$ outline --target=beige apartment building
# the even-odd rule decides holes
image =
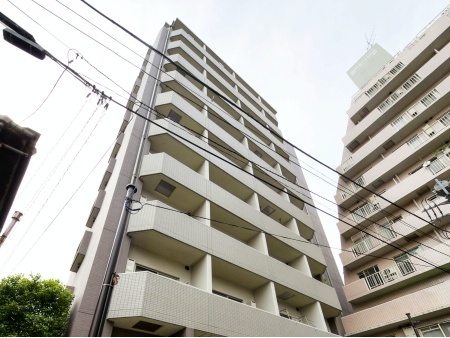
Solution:
[[[125,195],[127,185],[136,177],[135,211],[129,217],[116,270],[121,278],[113,291],[103,336],[332,336],[339,331],[341,307],[336,290],[342,290],[342,283],[329,249],[319,247],[316,243],[327,244],[316,210],[304,204],[311,197],[298,186],[307,187],[293,150],[267,129],[282,134],[277,126],[276,111],[190,30],[179,19],[171,25],[166,24],[161,30],[153,47],[171,58],[172,62],[149,50],[135,83],[119,135],[86,225],[86,230],[71,266],[72,273],[68,284],[75,292],[70,331],[71,337],[88,335]],[[177,66],[182,67],[222,95],[216,94]],[[131,109],[151,118],[152,124],[130,113]],[[227,103],[220,95],[227,97],[246,113]]]
[[[352,98],[348,116],[348,129],[343,139],[344,147],[342,163],[337,169],[344,177],[340,177],[340,186],[335,197],[341,215],[338,224],[343,251],[340,256],[344,267],[344,292],[354,311],[342,319],[347,336],[428,336],[450,336],[450,221],[448,200],[434,192],[436,180],[450,180],[450,11],[448,7],[409,44],[373,75]],[[407,312],[411,317],[417,333],[407,317]]]

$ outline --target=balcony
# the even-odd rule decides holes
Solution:
[[[271,203],[287,217],[288,214],[293,216],[303,224],[301,231],[302,237],[308,239],[312,237],[313,233],[313,229],[311,221],[307,214],[285,198],[274,192],[270,187],[238,169],[227,164],[214,156],[210,156],[200,149],[204,148],[209,146],[198,138],[187,133],[183,137],[187,140],[181,140],[155,125],[151,125],[149,132],[149,136],[151,143],[151,152],[165,153],[174,159],[175,161],[180,162],[193,170],[197,170],[205,159],[209,157],[210,161],[213,165],[229,175],[237,182],[256,191],[260,197],[265,199]],[[212,130],[220,135],[222,140],[245,157],[249,158],[255,163],[264,168],[270,170],[270,166],[255,154],[251,152],[240,143],[229,135],[221,133],[215,127],[211,126]],[[179,128],[165,120],[159,120],[158,123],[165,128],[174,133],[179,133]],[[219,158],[223,156],[221,153],[214,149],[210,149],[211,153],[215,154]],[[263,180],[270,181],[275,174],[270,174],[270,176],[265,176]],[[222,186],[225,181],[223,177],[217,176]],[[235,165],[244,165],[241,161]],[[198,145],[198,147],[192,145]]]
[[[396,328],[403,325],[409,325],[408,320],[404,313],[411,313],[411,316],[416,320],[424,321],[448,313],[450,301],[450,294],[448,291],[450,287],[450,282],[446,281],[429,287],[425,287],[418,291],[412,292],[397,298],[352,314],[342,318],[342,320],[347,336],[378,336],[383,331]]]
[[[390,91],[394,91],[401,82],[406,80],[407,76],[426,63],[429,59],[430,54],[434,50],[442,50],[445,45],[448,44],[448,35],[449,27],[447,21],[449,15],[444,15],[445,11],[436,20],[441,22],[428,27],[425,34],[420,33],[401,53],[399,53],[362,88],[352,98],[352,106],[348,113],[349,117],[353,120],[357,119],[360,111],[365,107],[369,106],[373,102],[380,102],[380,99]],[[405,65],[401,67],[401,72],[394,72],[395,77],[389,77],[390,70],[396,68],[399,62]],[[375,94],[372,88],[377,85],[382,85],[382,88],[378,88]],[[364,91],[369,92],[370,95],[364,95]],[[387,74],[389,83],[385,83]]]
[[[169,44],[168,49],[169,54],[176,53],[182,54],[185,58],[188,57],[197,64],[205,68],[207,72],[208,84],[215,89],[224,93],[235,102],[238,99],[247,106],[257,120],[261,120],[261,123],[266,124],[269,122],[277,133],[281,133],[276,124],[277,122],[272,117],[268,118],[265,115],[261,114],[261,102],[250,97],[246,91],[241,89],[241,93],[236,91],[235,85],[231,85],[229,79],[223,77],[207,64],[197,55],[190,50],[181,40],[177,42],[173,42]],[[232,83],[237,80],[233,79]],[[251,100],[250,102],[247,97]]]
[[[417,163],[417,157],[430,158],[431,154],[438,148],[443,145],[449,136],[450,118],[450,114],[446,113],[439,119],[433,123],[425,125],[422,131],[415,135],[385,158],[376,164],[362,175],[366,186],[373,184],[378,180],[384,181],[391,180],[394,175],[414,166],[418,166],[423,163]],[[336,195],[337,203],[344,208],[349,208],[356,200],[352,193],[353,188],[348,186],[346,190]],[[387,195],[394,194],[394,201],[398,195],[390,191],[395,191],[402,182],[412,177],[417,179],[419,171],[404,179],[398,184],[388,189],[384,196],[388,199]],[[436,162],[431,169],[433,174],[437,173],[438,167],[444,168],[448,165],[446,159],[441,158],[442,163]],[[368,198],[369,192],[364,190],[358,190],[358,199]]]
[[[431,249],[422,250],[419,255],[421,259],[411,255],[408,260],[395,262],[397,263],[386,267],[381,266],[380,271],[348,284],[343,287],[344,292],[348,301],[355,304],[370,300],[387,294],[391,292],[417,283],[434,275],[441,274],[442,271],[425,262],[431,262],[435,265],[447,269],[450,265],[450,257],[447,256],[448,249],[447,245],[448,241],[436,245]],[[381,265],[386,261],[378,260]]]
[[[404,261],[398,262],[391,266],[371,275],[367,276],[364,278],[369,289],[373,289],[380,286],[393,281],[404,276],[416,271],[416,269],[409,259]]]
[[[368,217],[374,212],[380,209],[380,204],[376,202],[377,201],[373,198],[371,202],[368,202],[359,207],[353,211],[352,211],[351,215],[355,223],[356,222],[357,223],[364,219]]]
[[[383,244],[383,241],[387,241],[397,236],[396,232],[394,232],[392,226],[392,221],[382,226],[375,224],[370,227],[364,230],[374,236],[370,236],[365,233],[360,233],[352,237],[352,241],[356,237],[358,238],[358,242],[350,248],[356,258],[362,254],[371,250],[381,244]]]
[[[248,95],[255,101],[258,101],[258,104],[262,106],[264,110],[271,113],[275,115],[276,111],[267,103],[262,99],[259,101],[256,95],[249,90],[246,84],[240,83],[239,78],[233,77],[231,69],[226,68],[213,56],[206,50],[204,50],[202,46],[187,33],[183,29],[179,29],[172,32],[171,37],[171,41],[181,41],[200,58],[203,54],[207,56],[208,60],[213,63],[215,69],[219,69],[221,73],[227,77],[227,82],[236,83],[239,85],[240,90],[242,90]],[[210,67],[208,71],[209,71],[213,68]]]
[[[291,320],[297,322],[310,326],[315,327],[314,322],[310,320],[305,316],[298,316],[289,312],[287,309],[283,309],[279,311],[280,316]]]
[[[359,144],[363,144],[353,154],[354,163],[350,167],[343,163],[337,170],[341,172],[349,172],[351,176],[361,169],[359,165],[356,169],[350,169],[364,160],[370,161],[384,151],[380,147],[393,137],[398,138],[394,132],[388,128],[393,119],[409,109],[416,98],[428,90],[430,84],[427,78],[431,73],[435,74],[439,74],[439,79],[435,79],[438,85],[434,88],[442,94],[440,109],[443,109],[448,101],[444,98],[448,96],[450,85],[449,86],[450,78],[443,76],[450,65],[450,59],[447,57],[450,52],[450,44],[432,58],[429,65],[424,66],[420,74],[421,81],[408,88],[408,90],[404,89],[401,95],[394,93],[395,101],[393,98],[387,99],[386,104],[379,108],[384,112],[377,109],[374,112],[352,128],[347,132],[343,139],[344,144],[350,147],[351,144],[356,143],[350,148],[355,149]],[[411,133],[411,128],[416,128],[421,124],[415,121],[407,131]],[[422,102],[426,109],[428,100]],[[424,116],[430,117],[427,109]],[[404,136],[405,131],[399,134]],[[376,156],[372,154],[376,150]]]
[[[121,274],[120,282],[114,289],[107,318],[114,322],[114,327],[133,330],[138,334],[149,333],[161,336],[171,336],[185,327],[191,328],[200,334],[208,333],[213,336],[335,336],[330,333],[298,321],[288,320],[276,314],[264,311],[249,305],[222,297],[174,280],[148,272],[138,272]],[[140,321],[144,321],[154,331],[138,331],[134,326]]]

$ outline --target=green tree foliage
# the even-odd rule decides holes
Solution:
[[[58,280],[42,280],[40,275],[30,275],[29,279],[20,274],[7,277],[0,281],[0,336],[33,336],[37,337],[52,336],[64,336],[69,319],[69,312],[73,297],[72,292],[64,287]]]

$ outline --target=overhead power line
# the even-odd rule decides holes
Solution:
[[[213,92],[214,92],[220,97],[231,104],[235,106],[235,107],[251,117],[253,120],[254,118],[248,114],[243,110],[239,107],[235,105],[225,97],[224,97],[220,94],[214,91],[214,89],[210,88],[209,89]],[[285,140],[284,140],[296,149],[300,151],[300,149],[299,149]],[[263,125],[263,127],[269,130],[269,132],[273,132],[272,130]],[[206,84],[202,83],[205,87],[209,87]],[[178,65],[174,64],[177,68],[178,70],[179,66]],[[161,55],[164,56],[166,59],[169,58],[164,55]],[[261,124],[260,122],[256,120],[256,122]],[[297,196],[293,196],[294,198],[298,198]],[[200,80],[196,79],[197,80],[201,82]],[[61,19],[64,21],[66,20]],[[74,28],[78,29],[75,27],[74,27]],[[106,47],[106,48],[110,49],[107,47]],[[170,58],[169,60],[171,61]],[[184,68],[183,70],[185,71]],[[192,77],[191,74],[190,76]],[[83,34],[85,34],[84,32]],[[320,210],[319,208],[318,210]],[[415,216],[417,216],[416,214]]]
[[[284,138],[276,132],[256,119],[235,103],[198,78],[188,70],[174,62],[171,58],[152,46],[124,27],[107,16],[84,0],[80,0],[85,4],[100,15],[118,27],[138,41],[156,53],[170,62],[178,70],[179,70],[197,82],[228,103],[254,120],[279,139],[285,142],[304,155],[328,169],[356,185],[366,191],[389,203],[428,224],[440,230],[441,229],[422,217],[421,217],[406,209],[394,202],[390,201],[383,196],[361,185],[355,181],[324,163]],[[450,233],[450,231],[445,230],[445,232]]]
[[[154,124],[160,128],[170,133],[175,135],[179,138],[195,147],[199,148],[220,160],[225,162],[239,170],[240,170],[247,174],[252,176],[259,180],[261,180],[260,178],[249,173],[244,169],[206,149],[202,148],[198,145],[179,135],[141,114],[137,111],[131,111],[136,115],[146,120],[150,123]],[[393,247],[398,250],[409,255],[446,273],[450,274],[448,270],[429,262],[422,258],[414,254],[409,253],[405,250],[394,245],[382,239],[378,238],[381,242]],[[92,87],[94,85],[91,84],[81,76],[76,71],[69,67],[67,67],[70,72],[73,76],[86,86]],[[325,211],[306,201],[302,201],[307,205],[314,208],[323,213],[336,219],[338,219],[337,217]],[[361,229],[347,222],[340,220],[340,221],[365,233],[369,236],[375,237],[363,229]],[[49,54],[49,57],[62,67],[66,67],[66,66],[53,56]],[[111,98],[111,102],[113,102],[122,107],[128,110],[128,108],[124,105],[114,99]],[[272,184],[268,182],[264,182],[267,184],[277,189],[277,187]],[[299,198],[296,196],[289,193],[287,194],[295,198]]]
[[[194,218],[205,220],[218,223],[229,226],[254,232],[258,232],[275,237],[281,238],[303,243],[320,247],[324,247],[332,249],[344,251],[353,253],[353,251],[351,250],[333,247],[327,245],[316,243],[306,240],[271,233],[261,229],[258,230],[219,220],[195,215],[175,209],[156,205],[149,203],[150,202],[145,203],[135,200],[131,201],[141,205],[141,207],[129,209],[132,214],[139,212],[143,207],[148,206],[152,207],[166,210],[187,215]],[[360,256],[365,256],[377,258],[392,261],[396,260],[393,258],[384,257],[372,254],[364,254],[364,253]],[[417,266],[428,267],[435,267],[431,265],[416,264]]]

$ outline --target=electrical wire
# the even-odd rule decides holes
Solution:
[[[59,144],[63,137],[66,136],[67,131],[69,130],[78,117],[81,112],[84,108],[88,101],[88,99],[86,99],[82,106],[78,111],[64,131],[62,133],[58,139],[53,145],[52,147],[41,162],[41,163],[34,173],[32,177],[23,185],[24,187],[20,192],[18,195],[17,199],[19,199],[29,186],[30,183],[33,182],[36,176],[45,163],[47,163],[47,160],[52,153]]]
[[[17,124],[20,125],[34,115],[44,104],[48,99],[53,92],[59,82],[66,70],[64,69],[62,73],[60,75],[52,88],[46,97],[42,102],[36,109],[35,111],[34,111],[24,119],[20,122]]]
[[[176,64],[172,59],[149,44],[113,20],[111,19],[84,0],[80,0],[85,4],[100,15],[115,25],[153,51],[170,62],[178,70],[184,73],[222,99],[257,122],[276,137],[285,142],[304,155],[328,169],[356,185],[366,191],[376,196],[413,216],[430,225],[437,228],[434,224],[404,208],[396,203],[388,200],[381,195],[361,185],[355,181],[324,163],[284,138],[276,132],[267,126],[263,124],[231,100],[214,89],[203,81],[199,79],[189,71],[180,65]],[[450,231],[445,231],[449,233]]]
[[[222,96],[218,93],[216,92],[217,95],[226,101],[228,100],[228,99]],[[252,118],[254,119],[254,118],[241,109],[239,109],[248,115]],[[269,131],[273,133],[273,131],[265,126],[262,127],[264,127],[269,130]],[[292,146],[296,149],[300,151],[300,149],[297,149],[294,145],[290,144]],[[207,88],[209,89],[214,92],[215,91],[211,88]],[[163,56],[168,59],[169,58],[163,55],[161,56]],[[174,64],[177,68],[177,70],[179,66],[178,66]],[[200,81],[201,83],[201,81],[195,78],[195,80]],[[207,85],[202,83],[204,85],[207,87],[208,87]],[[78,30],[77,28],[72,25],[72,27],[76,28]],[[236,106],[237,109],[241,108]],[[231,104],[233,103],[229,102],[227,102]],[[261,122],[257,121],[255,121],[259,123]],[[86,35],[87,34],[83,33],[84,34]],[[107,48],[109,49],[110,48],[106,47]],[[187,75],[192,75],[190,74],[189,74]],[[65,21],[64,19],[63,21]],[[285,139],[284,141],[286,141]],[[287,143],[289,143],[288,141]],[[415,216],[417,216],[416,214]]]
[[[96,128],[104,116],[106,109],[104,111],[86,139],[65,170],[62,175],[54,186],[52,190],[49,194],[46,199],[40,207],[27,227],[29,228],[33,225],[43,210],[61,182],[71,167],[86,144],[90,138]],[[87,125],[98,109],[98,106],[94,111],[94,112],[89,118],[88,122],[84,125],[82,129],[69,147],[64,154],[63,159],[77,139]],[[36,198],[42,191],[41,187],[46,185],[46,183],[39,188],[25,209],[26,209],[26,213],[37,200]],[[22,242],[23,238],[29,233],[25,231],[18,242]],[[18,247],[16,247],[10,254],[9,258],[14,254]],[[56,170],[53,170],[49,177],[51,178]],[[62,161],[58,163],[58,167]]]
[[[244,172],[249,175],[253,176],[259,180],[261,179],[249,173],[243,169],[231,162],[230,162],[223,158],[206,149],[202,148],[196,144],[164,127],[158,124],[153,120],[151,120],[136,111],[132,111],[135,115],[140,117],[168,132],[175,135],[184,141],[198,148],[199,148],[213,156]],[[431,265],[440,270],[446,273],[450,274],[450,271],[447,270],[441,267],[429,262],[422,258],[414,254],[409,253],[405,250],[394,245],[382,239],[378,238],[381,242],[393,247],[402,252],[410,255],[421,261]],[[72,75],[82,83],[85,85],[92,86],[88,81],[84,79],[74,70],[69,67],[67,67],[70,71],[71,75]],[[336,219],[338,219],[337,217],[319,208],[308,202],[302,201],[307,205],[314,208],[323,213]],[[341,222],[355,228],[368,235],[372,237],[374,236],[360,228],[342,220],[340,220]],[[51,57],[56,63],[62,67],[66,67],[66,66],[57,59],[52,56]],[[115,100],[111,98],[109,99],[113,102],[122,107],[128,109],[126,106]],[[275,188],[278,188],[267,182],[265,183],[272,186]],[[296,196],[288,193],[292,197],[297,198]]]
[[[205,139],[231,152],[236,154],[244,159],[245,161],[234,158],[239,161],[244,162],[250,162],[255,165],[260,172],[271,177],[266,173],[269,172],[281,178],[286,180],[286,178],[257,164],[254,162],[250,161],[240,154],[233,150],[225,147],[218,143],[187,127],[180,124],[175,124],[168,120],[171,124],[181,129],[184,131],[189,130],[193,134],[197,134],[201,139]],[[437,238],[426,233],[412,226],[405,222],[401,222],[409,227],[438,242],[441,243]],[[327,199],[318,194],[315,193],[295,183],[295,185],[333,204],[337,205],[337,203],[333,201]],[[310,199],[310,197],[302,193],[297,190],[290,188],[281,182],[276,181],[286,188],[297,192],[301,195],[306,197]],[[140,103],[146,107],[146,108],[153,111],[159,116],[166,117],[155,110],[142,102]],[[109,80],[115,82],[96,67],[91,64],[90,65]],[[419,244],[434,250],[432,247],[426,245],[419,241],[412,239],[411,241],[415,242]],[[386,229],[389,231],[401,236],[402,237],[406,236],[392,229]],[[366,230],[374,233],[377,238],[379,234],[376,231],[366,228]],[[386,228],[386,226],[377,222],[372,222],[375,224],[383,228]],[[338,213],[342,218],[346,219],[351,220],[348,216]],[[347,211],[352,212],[348,208],[342,208]],[[166,86],[170,89],[175,90],[169,86]],[[132,95],[127,92],[122,88],[127,94]],[[366,217],[361,217],[364,219],[369,219]],[[450,246],[448,244],[444,243],[446,246]],[[183,128],[180,128],[179,125],[183,126]],[[220,151],[218,148],[213,146],[216,149]],[[319,203],[320,205],[324,206],[323,204]],[[212,145],[209,143],[210,147]],[[330,210],[332,209],[326,207]]]
[[[134,51],[132,50],[122,43],[106,32],[85,18],[71,9],[59,1],[58,2],[73,13],[87,22],[108,36],[123,46],[137,55],[139,55]],[[418,229],[409,224],[402,220],[401,222],[411,228],[416,230],[417,231],[421,234],[434,240],[439,242],[439,240],[435,237],[431,235],[426,233],[420,229]],[[247,134],[242,131],[238,130],[239,131],[244,135],[249,138],[250,138],[254,141],[258,142],[259,144],[263,144],[263,143],[256,140],[254,138]],[[393,215],[387,212],[387,211],[383,209],[382,212],[386,215],[393,216]],[[179,93],[175,90],[174,89],[169,87],[171,89],[176,92],[180,95],[189,100],[187,97]],[[236,128],[233,126],[222,118],[216,115],[214,115],[229,124],[233,127]],[[288,159],[288,161],[294,164],[295,165],[300,165],[294,161],[292,161]],[[446,231],[442,231],[442,229],[437,227],[436,228],[440,230],[446,235]],[[98,71],[103,75],[107,77],[104,73],[100,72],[98,69],[94,67],[97,71]],[[273,151],[273,149],[272,149],[265,144],[264,145],[265,147]],[[178,66],[174,63],[168,58],[167,59],[171,62],[177,67]],[[419,217],[419,216],[410,212],[410,214],[415,215],[413,216]],[[362,197],[363,200],[369,202],[367,199]],[[191,100],[190,101],[198,105],[195,101]],[[148,46],[150,49],[156,51],[150,46]],[[164,54],[158,53],[162,56],[166,56]],[[153,66],[159,69],[158,67],[152,64],[152,66]],[[347,191],[346,187],[343,188],[346,189],[341,191]],[[385,225],[381,225],[375,222],[377,224],[383,227]],[[114,81],[110,79],[111,81],[117,85]],[[430,221],[429,224],[430,224],[435,227]],[[347,209],[346,210],[350,212],[352,211],[348,209]],[[169,73],[165,72],[161,69],[165,74]],[[185,86],[183,87],[187,88],[188,90],[190,89]],[[360,197],[361,197],[359,194],[355,194]],[[83,32],[86,36],[88,36],[87,34]],[[120,88],[125,91],[121,86]],[[154,78],[158,81],[160,80],[158,79]],[[216,104],[216,107],[220,108],[222,107],[218,107]],[[335,188],[339,189],[337,186]],[[345,217],[348,219],[347,215]],[[144,43],[146,46],[148,45]],[[93,39],[96,41],[98,40]],[[288,154],[291,155],[292,157],[292,154]]]
[[[16,271],[15,270],[20,264],[28,255],[38,242],[48,230],[54,223],[61,213],[62,213],[69,203],[81,188],[93,172],[113,146],[116,143],[117,139],[115,139],[113,143],[109,146],[107,150],[101,157],[84,179],[79,185],[69,198],[55,216],[52,220],[46,227],[44,230],[37,238],[29,249],[16,265],[14,267],[11,271],[12,272]]]
[[[90,67],[91,66],[109,80],[116,84],[118,86],[124,91],[128,94],[131,95],[131,94],[121,87],[96,67],[89,63]],[[331,203],[336,204],[336,203],[325,198],[320,195],[313,192],[296,184],[296,185],[305,190]],[[425,235],[440,243],[442,243],[438,239],[425,233],[422,231],[415,228],[404,222],[405,223],[412,228],[419,231]],[[160,114],[157,111],[143,103],[144,102],[139,102],[143,105],[148,109],[153,110],[156,114]],[[199,136],[219,145],[221,148],[223,146],[207,138],[202,136],[201,134],[197,133]],[[248,160],[244,157],[236,152],[225,147],[224,148],[228,150],[235,153],[239,156],[244,158],[247,162]],[[423,245],[431,249],[436,250],[416,240],[411,240],[421,245]],[[403,237],[406,236],[391,229],[387,229],[392,232]],[[366,228],[366,230],[374,233],[376,238],[378,237],[377,231],[371,230]],[[260,167],[267,172],[267,169],[255,163],[250,161],[252,163],[259,168]],[[285,179],[284,177],[269,170],[268,171],[275,175]],[[349,217],[341,214],[338,214],[343,218],[351,220]],[[385,225],[376,222],[372,222],[384,228],[385,228]],[[295,191],[308,198],[311,198],[303,194],[294,189]],[[184,128],[188,129],[192,132],[196,133],[195,131],[184,126]],[[288,188],[287,186],[278,181],[276,181],[286,188]],[[266,175],[268,174],[264,171],[263,173]],[[350,211],[348,208],[344,210]],[[361,218],[367,219],[365,216]],[[173,90],[175,90],[170,87],[167,87]],[[259,169],[257,169],[261,172],[263,172]],[[324,204],[318,203],[322,205]],[[80,58],[83,59],[83,57]]]
[[[286,239],[307,244],[313,245],[319,247],[325,247],[331,249],[339,250],[347,252],[354,253],[352,250],[344,249],[333,247],[327,245],[316,243],[306,240],[271,233],[261,229],[258,230],[219,220],[190,214],[190,213],[171,208],[155,205],[150,202],[144,203],[137,200],[133,200],[131,201],[141,205],[137,208],[126,208],[132,214],[136,214],[146,206],[157,208],[174,212],[184,214],[191,217],[195,218],[209,221],[233,227],[250,231],[254,232],[263,233],[270,236],[275,237]],[[371,254],[366,254],[362,253],[361,256],[365,256],[387,260],[396,262],[395,258],[391,258],[379,256]],[[431,265],[416,264],[414,265],[425,267],[435,267]]]

